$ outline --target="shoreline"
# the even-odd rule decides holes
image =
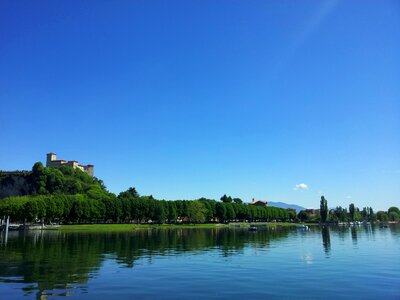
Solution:
[[[272,222],[270,223],[233,223],[223,224],[217,223],[195,224],[82,224],[66,225],[62,225],[58,227],[48,228],[44,228],[44,230],[72,231],[96,231],[100,232],[109,231],[129,231],[145,229],[201,229],[224,228],[248,228],[252,225],[259,227],[294,227],[305,224],[300,223],[278,222]],[[308,224],[306,225],[320,225],[318,224]]]
[[[82,224],[60,225],[46,225],[43,227],[40,225],[26,225],[26,228],[21,228],[18,230],[30,230],[64,231],[78,231],[101,232],[127,232],[136,230],[153,229],[210,229],[219,228],[242,229],[248,229],[251,227],[257,227],[258,229],[267,228],[286,227],[301,228],[314,226],[329,227],[333,226],[334,227],[338,226],[341,227],[362,226],[363,224],[352,225],[350,224],[331,224],[309,223],[276,222],[232,222],[230,223],[214,223],[192,224],[144,224],[122,223],[112,223]],[[381,223],[379,222],[374,225],[384,226],[398,224],[398,222],[389,222]],[[16,230],[15,228],[10,230]]]

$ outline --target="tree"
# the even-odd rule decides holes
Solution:
[[[131,203],[132,205],[131,199],[127,198],[121,198],[117,197],[121,200],[122,208],[122,220],[126,222],[128,222],[132,219],[131,217],[131,213],[132,209],[131,208]]]
[[[213,206],[211,201],[200,201],[204,204],[205,212],[205,218],[206,222],[208,222],[212,220],[214,216],[214,213]]]
[[[65,184],[66,192],[69,194],[76,194],[81,193],[83,189],[80,181],[73,177],[71,177],[66,180],[65,179]]]
[[[296,211],[296,210],[289,208],[287,210],[288,214],[288,218],[292,220],[295,220],[297,216]]]
[[[203,223],[205,220],[205,209],[203,203],[199,201],[189,201],[187,208],[187,212],[189,221],[192,223]]]
[[[400,217],[400,215],[395,212],[396,211],[392,211],[388,213],[388,217],[389,221],[399,221]]]
[[[216,206],[216,215],[219,220],[219,222],[224,222],[226,218],[226,209],[224,204],[222,203],[217,203]]]
[[[347,222],[348,220],[348,216],[347,209],[343,208],[340,206],[338,207],[336,207],[335,212],[336,217],[337,217],[339,222]]]
[[[236,218],[236,214],[231,203],[227,203],[226,205],[225,203],[226,213],[226,219],[229,220],[234,220]]]
[[[175,223],[177,219],[177,209],[176,205],[174,201],[169,201],[168,204],[168,213],[167,217],[170,223]]]
[[[28,221],[35,221],[38,215],[38,209],[37,202],[35,201],[28,201],[23,205],[22,210],[23,208],[23,214]]]
[[[388,210],[388,214],[392,212],[394,212],[400,216],[400,211],[398,207],[390,207]]]
[[[377,219],[382,222],[387,222],[388,220],[388,216],[385,212],[381,211],[378,211],[376,215],[377,215]]]
[[[32,175],[34,188],[37,194],[45,194],[47,193],[46,186],[46,181],[47,179],[45,173],[43,164],[41,162],[37,162],[33,165],[32,170]]]
[[[112,194],[112,196],[107,197],[103,197],[101,200],[103,203],[105,209],[105,213],[104,217],[107,222],[107,220],[111,220],[117,223],[118,219],[122,216],[122,204],[119,199],[115,197],[116,196]]]
[[[374,213],[372,207],[369,207],[369,215],[373,215]]]
[[[326,222],[328,215],[328,209],[327,200],[323,197],[325,196],[321,196],[320,206],[320,210],[321,222],[324,223]]]
[[[305,221],[309,220],[310,216],[309,215],[306,211],[303,210],[299,212],[298,217],[300,220],[304,222]]]
[[[128,198],[138,198],[139,196],[139,194],[134,187],[129,187],[131,188],[127,188],[129,189],[125,191],[120,193],[118,197],[123,198],[121,197]]]
[[[227,203],[231,203],[232,201],[232,200],[231,196],[227,196],[225,193],[220,199],[222,202]]]
[[[236,204],[241,204],[244,202],[239,198],[233,198],[233,202]]]
[[[75,199],[71,212],[71,216],[73,220],[78,222],[79,224],[82,220],[86,220],[89,219],[90,215],[90,204],[88,200],[83,198],[79,199]]]
[[[355,217],[355,207],[353,203],[352,202],[349,206],[349,210],[350,220],[353,221],[354,221]]]
[[[155,206],[154,213],[154,219],[158,224],[162,224],[164,223],[168,213],[165,201],[154,201]]]

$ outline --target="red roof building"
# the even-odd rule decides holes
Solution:
[[[255,200],[253,197],[251,204],[252,205],[261,206],[265,207],[268,206],[268,201],[264,200]]]

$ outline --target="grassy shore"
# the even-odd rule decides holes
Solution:
[[[64,225],[55,228],[51,228],[52,230],[69,231],[96,231],[100,232],[111,231],[130,231],[142,229],[173,229],[208,228],[226,228],[245,227],[249,227],[250,225],[255,225],[258,227],[266,226],[267,227],[276,227],[278,226],[291,227],[299,225],[295,223],[281,222],[270,222],[272,223],[241,223],[219,224],[212,223],[204,224],[140,224],[90,224],[68,225]]]
[[[267,222],[247,223],[242,223],[236,222],[238,223],[230,223],[229,226],[232,227],[248,227],[252,226],[261,227],[295,227],[301,225],[308,225],[306,226],[315,225],[320,225],[317,223],[303,223],[283,222]]]
[[[141,229],[159,229],[182,228],[180,229],[187,228],[210,228],[225,227],[228,225],[220,224],[185,224],[181,225],[175,224],[161,224],[163,225],[157,224],[80,224],[78,225],[63,225],[53,229],[64,231],[97,231],[101,232],[108,231],[129,231]]]

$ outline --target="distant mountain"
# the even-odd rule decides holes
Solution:
[[[303,207],[298,205],[293,204],[289,204],[281,202],[273,202],[269,201],[268,204],[268,206],[270,206],[282,208],[286,209],[288,208],[295,209],[297,213],[301,211],[307,209]]]

